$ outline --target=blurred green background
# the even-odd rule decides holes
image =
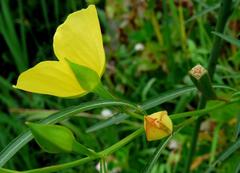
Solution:
[[[220,5],[218,0],[138,0],[37,0],[0,0],[0,107],[0,150],[2,150],[6,145],[26,128],[24,122],[41,119],[58,110],[87,101],[98,99],[92,93],[80,99],[63,99],[50,96],[29,93],[14,89],[12,85],[16,83],[18,74],[44,60],[52,60],[56,59],[52,49],[53,36],[57,26],[63,22],[69,13],[84,8],[93,3],[97,6],[103,37],[107,62],[106,71],[103,77],[103,83],[114,93],[119,97],[132,102],[141,103],[166,91],[175,89],[192,84],[188,76],[188,71],[196,64],[201,64],[206,68],[213,41],[213,33],[217,19],[217,14]],[[205,121],[201,131],[196,157],[192,166],[194,172],[203,172],[213,160],[209,159],[215,156],[211,152],[213,141],[217,142],[216,156],[222,152],[236,137],[235,132],[236,118],[239,113],[239,105],[234,105],[223,111],[215,112]],[[88,133],[86,133],[93,125],[104,121],[113,114],[115,110],[103,109],[99,109],[81,114],[62,123],[73,131],[80,142],[98,151],[117,142],[136,127],[141,126],[141,123],[133,123],[127,120],[117,124]],[[147,143],[143,136],[107,158],[109,170],[117,172],[140,172],[160,141]],[[66,162],[80,157],[72,154],[68,156],[62,154],[55,155],[44,153],[33,140],[7,163],[5,167],[20,170],[24,170]],[[186,157],[193,126],[184,129],[168,146],[152,171],[154,173],[164,173],[181,172]],[[214,83],[227,85],[236,89],[240,90],[240,52],[238,47],[228,42],[224,42],[214,78]],[[197,99],[193,94],[189,94],[150,110],[149,113],[158,110],[166,109],[170,114],[196,109]],[[239,5],[235,5],[235,9],[226,28],[226,35],[232,38],[238,38],[240,29],[240,14]],[[239,162],[239,150],[218,168],[216,172],[232,172]],[[95,166],[99,163],[95,161],[77,168],[61,171],[65,173],[86,172],[98,172]],[[219,94],[224,97],[229,97],[230,93],[220,90]]]

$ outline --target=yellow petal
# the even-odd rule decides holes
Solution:
[[[15,87],[23,90],[37,93],[44,94],[52,95],[62,97],[72,97],[81,95],[87,93],[80,86],[77,81],[74,75],[70,69],[66,62],[58,61],[43,61],[32,68],[20,74]]]
[[[69,15],[64,23],[58,27],[54,36],[54,40],[53,45],[55,54],[59,60],[65,59],[66,58],[72,62],[81,65],[85,66],[97,72],[100,76],[103,74],[105,66],[105,55],[102,41],[102,37],[99,23],[96,9],[94,5],[90,5],[87,9],[80,10]]]
[[[159,111],[161,112],[157,112],[148,116],[145,116],[144,119],[144,126],[146,134],[147,140],[149,141],[158,140],[167,136],[171,134],[172,132],[173,127],[172,122],[168,115],[166,111]]]

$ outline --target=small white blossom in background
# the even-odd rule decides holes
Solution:
[[[211,127],[211,122],[208,120],[204,121],[203,121],[200,126],[200,130],[203,131],[210,131]]]
[[[138,43],[134,46],[134,50],[137,51],[143,51],[145,47],[144,46],[142,43]]]
[[[113,114],[111,110],[109,109],[104,109],[101,111],[101,115],[105,118],[108,118],[112,116]]]
[[[116,167],[110,170],[108,170],[108,173],[121,173],[122,171],[123,170],[119,167]],[[95,167],[98,172],[100,172],[101,168],[100,162],[98,162]],[[114,160],[111,161],[114,162]],[[107,164],[107,163],[106,162],[106,164]]]
[[[98,172],[100,172],[100,162],[98,162],[95,167]]]
[[[117,167],[109,171],[108,169],[108,173],[120,173],[122,171],[121,168]],[[100,166],[100,162],[99,161],[95,167],[98,172],[100,172],[100,168],[101,170]]]
[[[168,148],[171,150],[177,150],[179,147],[179,145],[177,141],[175,140],[170,140],[169,145],[168,143]]]

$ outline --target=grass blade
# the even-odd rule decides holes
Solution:
[[[220,7],[220,3],[219,3],[214,6],[207,8],[204,10],[198,13],[185,21],[185,25],[186,24],[189,22],[194,20],[207,14],[219,8]]]
[[[170,140],[171,140],[173,136],[169,136],[166,140],[159,145],[158,146],[153,155],[154,156],[149,157],[151,158],[148,162],[145,168],[142,172],[145,173],[151,173],[151,171],[156,162],[160,156],[162,152],[165,148]]]
[[[174,90],[167,92],[164,93],[155,98],[149,100],[143,103],[142,103],[141,107],[144,111],[145,110],[152,108],[161,104],[165,102],[170,100],[187,93],[194,91],[196,91],[196,88],[193,86],[189,86],[191,87],[182,87],[184,88]]]
[[[56,24],[60,23],[59,22],[60,15],[59,14],[59,1],[58,0],[54,0],[54,15],[56,20]]]
[[[222,125],[222,123],[220,123],[215,127],[212,141],[210,156],[210,160],[209,163],[211,164],[215,159],[215,157],[217,149],[217,145],[219,145],[218,142],[219,137],[219,133],[221,129]]]
[[[235,135],[236,139],[239,137],[240,133],[240,113],[238,113],[237,118],[236,130],[235,134],[237,135]]]
[[[1,10],[0,15],[0,32],[2,33],[3,37],[7,44],[8,48],[9,48],[11,53],[16,67],[18,71],[19,72],[20,72],[24,71],[27,67],[27,65],[25,61],[24,54],[22,51],[21,43],[20,42],[18,38],[17,33],[14,26],[14,21],[12,18],[10,9],[9,5],[9,1],[5,0],[7,1],[0,1]]]
[[[102,158],[100,161],[100,173],[107,173],[108,172],[107,167],[107,163],[105,158]]]
[[[29,64],[28,60],[27,45],[26,36],[26,32],[24,22],[24,15],[23,4],[22,0],[18,0],[19,11],[20,21],[21,22],[20,25],[21,42],[22,48],[22,53],[23,57],[22,57],[26,65],[28,66],[28,62]]]
[[[235,173],[239,173],[240,171],[240,161],[235,171]]]
[[[210,166],[205,173],[209,173],[213,171],[216,165],[221,163],[225,160],[232,154],[237,150],[240,148],[240,138],[238,138],[238,140],[227,149],[226,148],[225,152],[222,153],[216,161],[212,164]]]
[[[109,119],[102,122],[96,124],[90,127],[86,130],[86,133],[90,133],[101,129],[104,128],[108,127],[114,124],[120,123],[129,117],[128,115],[121,113],[117,115],[115,115]]]
[[[234,38],[230,36],[226,35],[216,32],[212,32],[212,33],[226,41],[238,47],[240,47],[240,40]]]
[[[48,14],[47,5],[45,0],[41,0],[40,2],[41,2],[42,11],[45,23],[45,27],[46,25],[48,32],[50,29],[50,23],[48,18]]]

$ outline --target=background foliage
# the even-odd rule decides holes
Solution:
[[[23,71],[43,60],[55,59],[52,47],[53,35],[58,25],[62,23],[67,15],[72,12],[86,7],[90,3],[95,3],[98,8],[107,60],[106,71],[103,77],[103,83],[118,96],[132,102],[141,103],[166,91],[175,89],[192,84],[188,76],[188,71],[195,65],[199,63],[206,67],[213,40],[213,32],[218,17],[219,1],[215,0],[206,0],[202,1],[194,0],[165,1],[123,0],[107,0],[103,1],[97,0],[54,0],[50,1],[44,0],[35,1],[25,0],[1,0],[0,5],[0,53],[1,57],[0,72],[0,150],[25,129],[24,122],[41,119],[58,110],[90,100],[95,100],[96,96],[90,94],[80,99],[62,99],[50,96],[28,93],[14,89],[12,85],[16,83],[17,76]],[[204,172],[215,159],[235,141],[239,133],[239,120],[240,114],[239,105],[235,104],[223,110],[212,112],[208,118],[201,124],[200,141],[197,147],[197,153],[191,168],[195,172]],[[80,142],[98,151],[111,145],[128,134],[131,130],[141,126],[141,122],[132,124],[129,120],[118,120],[116,124],[103,128],[98,124],[109,118],[108,113],[113,114],[115,110],[103,109],[97,109],[93,111],[82,113],[69,120],[60,122],[73,131]],[[228,42],[224,42],[214,78],[214,83],[227,85],[236,89],[240,90],[240,63],[239,40],[232,44],[239,36],[240,16],[238,1],[235,2],[235,9],[229,21],[225,32]],[[148,159],[161,141],[147,143],[144,135],[131,143],[107,159],[109,170],[117,172],[138,172],[144,168]],[[151,172],[181,172],[188,151],[191,134],[194,126],[190,125],[172,139]],[[33,140],[7,163],[5,167],[20,170],[25,170],[70,161],[79,157],[75,155],[56,155],[44,153]],[[166,109],[171,114],[195,109],[198,101],[192,93],[162,104],[148,111],[148,113]],[[239,151],[236,151],[217,168],[216,172],[234,172],[239,164]],[[64,170],[64,173],[83,172],[97,172],[96,167],[98,160],[85,165],[79,168]],[[229,96],[229,91],[222,90],[217,93],[225,98]]]

